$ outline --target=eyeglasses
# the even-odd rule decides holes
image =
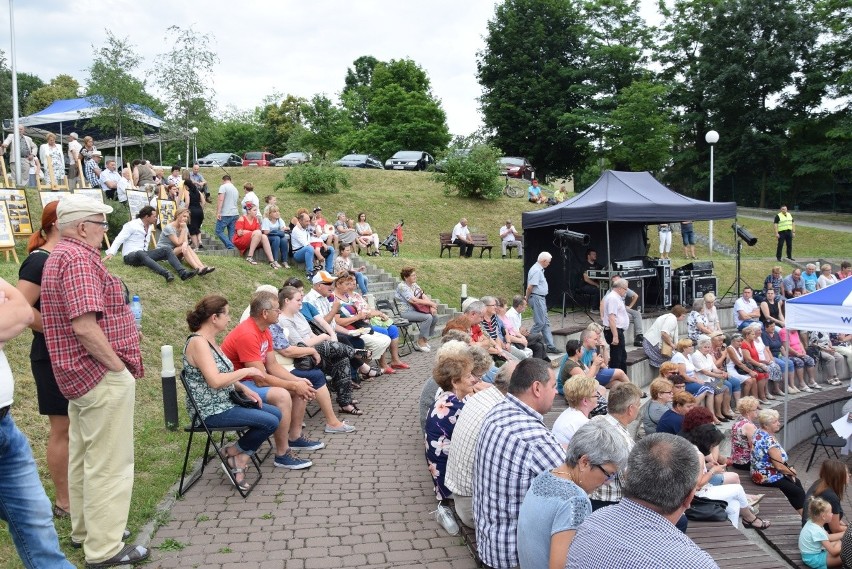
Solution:
[[[108,229],[109,225],[108,222],[102,222],[90,220],[83,220],[83,223],[90,223],[95,224],[100,226],[104,229]]]
[[[672,391],[662,391],[657,393],[661,394],[671,394],[674,392]]]
[[[604,473],[606,477],[605,481],[607,482],[612,481],[616,476],[618,471],[610,473],[600,465],[594,464],[593,466],[598,469]]]
[[[264,309],[269,312],[273,312],[279,314],[281,313],[281,309],[279,308],[272,308],[268,309]]]

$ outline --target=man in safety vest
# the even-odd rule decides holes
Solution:
[[[794,261],[792,257],[792,241],[795,234],[795,225],[793,217],[788,211],[786,206],[782,205],[779,212],[774,219],[774,226],[777,243],[776,255],[777,261],[781,261],[782,247],[786,242],[787,259]]]

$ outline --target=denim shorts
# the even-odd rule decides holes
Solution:
[[[809,567],[816,569],[827,569],[827,551],[824,549],[818,553],[803,553],[802,556],[803,562]]]

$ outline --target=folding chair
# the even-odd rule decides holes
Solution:
[[[845,448],[847,443],[846,439],[838,436],[832,436],[828,435],[820,418],[817,413],[812,413],[811,417],[811,421],[817,436],[812,440],[813,450],[806,468],[806,473],[812,465],[818,445],[822,447],[830,459],[829,448],[831,448],[835,458],[839,458],[836,448]]]
[[[401,349],[408,350],[404,353],[401,352],[401,355],[410,355],[414,350],[414,341],[411,336],[409,329],[412,326],[410,321],[402,317],[394,299],[393,303],[387,300],[376,300],[376,308],[382,312],[389,313],[400,332],[401,342]]]
[[[200,410],[188,386],[183,369],[181,375],[181,380],[193,411],[192,423],[183,430],[189,433],[189,437],[178,492],[178,497],[183,496],[201,477],[207,464],[215,458],[209,452],[211,444],[219,461],[224,467],[232,483],[243,498],[247,498],[262,477],[260,466],[272,451],[272,444],[267,440],[269,448],[261,457],[256,453],[250,457],[257,471],[257,477],[247,490],[241,489],[237,484],[235,477],[227,463],[222,457],[221,451],[224,444],[225,434],[230,431],[241,435],[248,430],[249,426],[209,427],[201,417]],[[194,433],[205,433],[207,437],[200,470],[194,474],[186,481],[186,477]],[[218,444],[213,434],[217,432],[221,434]]]

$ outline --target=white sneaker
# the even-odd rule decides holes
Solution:
[[[449,534],[454,536],[459,534],[460,529],[454,518],[451,510],[447,507],[439,503],[435,512],[435,516],[437,521]]]

